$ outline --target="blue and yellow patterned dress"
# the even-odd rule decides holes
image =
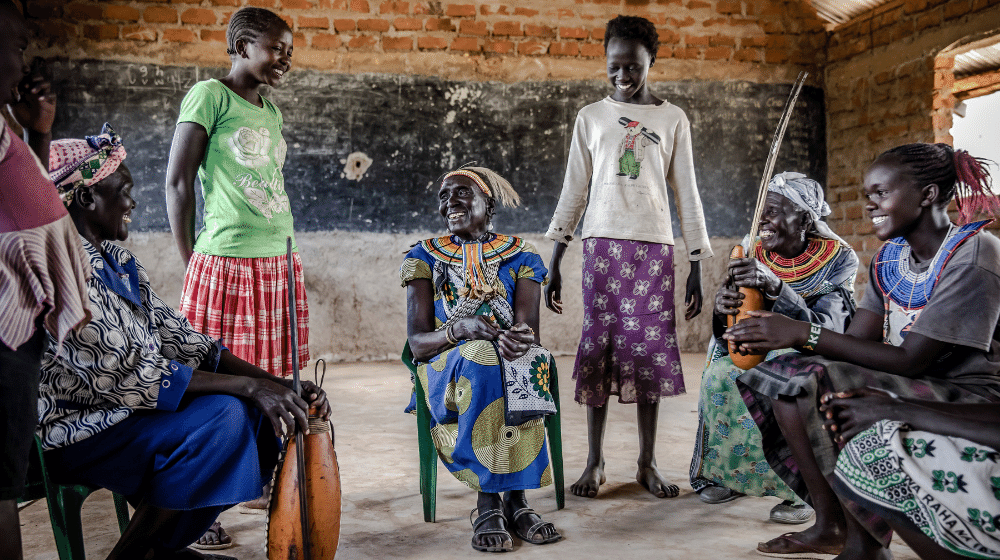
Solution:
[[[448,470],[458,479],[474,490],[490,493],[539,488],[551,484],[552,476],[545,444],[544,420],[537,418],[512,427],[505,424],[504,378],[500,358],[492,342],[480,340],[464,341],[416,366],[416,379],[424,388],[431,419],[431,434],[438,453]],[[476,272],[485,276],[498,293],[491,300],[474,299],[465,289],[465,272],[463,254],[463,246],[457,238],[449,236],[421,241],[407,253],[400,270],[402,285],[419,278],[431,280],[434,287],[435,328],[439,330],[460,318],[476,315],[491,316],[503,329],[513,325],[515,284],[520,279],[543,283],[547,270],[535,248],[518,237],[490,234],[490,240],[475,244],[481,266]],[[534,389],[541,395],[548,394],[548,361],[532,375]],[[407,411],[414,407],[412,399]]]

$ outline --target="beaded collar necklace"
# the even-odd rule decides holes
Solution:
[[[960,226],[950,225],[947,235],[926,269],[921,272],[914,272],[910,267],[911,248],[904,238],[898,237],[885,242],[876,255],[873,262],[876,273],[876,283],[885,298],[908,310],[921,309],[927,304],[944,267],[959,246],[972,237],[993,220],[985,220]]]
[[[755,257],[773,271],[783,282],[790,283],[799,281],[814,274],[825,266],[837,255],[839,247],[839,241],[825,238],[811,238],[804,252],[793,258],[789,259],[773,252],[764,251],[759,240],[755,245],[754,251]]]

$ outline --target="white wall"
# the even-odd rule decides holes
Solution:
[[[974,156],[989,159],[999,165],[990,166],[990,171],[994,177],[995,190],[1000,187],[1000,91],[992,94],[971,99],[965,101],[966,109],[965,118],[954,115],[951,133],[954,139],[954,147],[964,149]]]

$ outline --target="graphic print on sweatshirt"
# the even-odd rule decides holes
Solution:
[[[659,144],[661,138],[655,133],[648,130],[639,122],[623,116],[618,119],[619,124],[625,127],[625,134],[617,149],[618,162],[618,171],[617,176],[627,176],[633,180],[637,179],[641,171],[641,165],[644,159],[645,147],[652,144]]]

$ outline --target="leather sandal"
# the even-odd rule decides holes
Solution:
[[[770,541],[759,543],[756,551],[759,555],[768,557],[794,559],[827,560],[831,560],[838,556],[839,552],[823,549],[816,546],[804,543],[797,538],[795,533],[790,532],[781,535]],[[780,551],[773,551],[763,550],[761,549],[778,543],[784,543],[784,550]]]
[[[526,533],[521,533],[518,528],[517,519],[522,516],[531,514],[538,515],[533,509],[527,507],[516,510],[507,518],[508,524],[513,528],[514,534],[523,541],[528,543],[540,545],[547,544],[558,541],[562,538],[552,523],[541,519],[529,528]],[[555,533],[541,540],[535,540],[534,537],[538,534],[540,530],[550,526]]]
[[[503,511],[499,509],[492,509],[482,512],[473,522],[472,517],[480,508],[474,508],[470,513],[470,522],[473,526],[474,532],[471,545],[475,550],[485,552],[505,552],[513,550],[513,543],[510,534],[506,529],[507,521]],[[477,544],[477,537],[485,535],[498,535],[504,538],[502,544],[498,547],[492,547]],[[500,518],[501,529],[480,529],[480,527],[492,518]]]

